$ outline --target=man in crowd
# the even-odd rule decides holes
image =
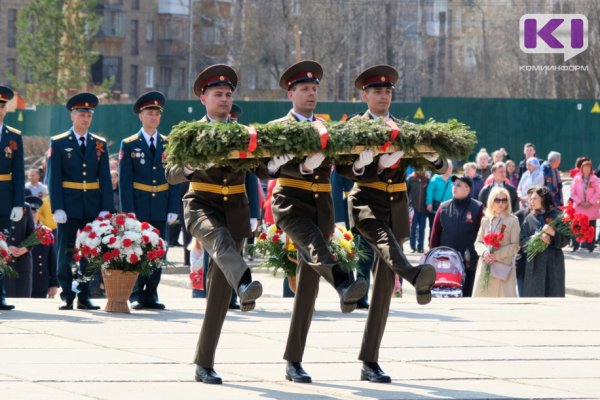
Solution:
[[[556,151],[551,151],[548,155],[547,160],[543,162],[541,167],[544,178],[544,184],[549,190],[552,195],[554,202],[557,207],[564,205],[562,189],[563,186],[560,174],[559,168],[561,161],[561,154]]]
[[[63,310],[72,310],[75,297],[78,297],[77,309],[95,310],[100,308],[90,301],[89,284],[83,280],[78,283],[75,291],[73,285],[73,272],[71,268],[77,231],[96,218],[109,213],[113,208],[113,199],[109,163],[109,150],[105,139],[88,131],[99,99],[92,93],[79,93],[68,100],[65,107],[69,110],[73,125],[67,132],[51,137],[49,157],[49,192],[54,219],[58,224],[57,232],[58,256],[57,276],[62,290],[61,297],[64,302],[58,309]],[[84,258],[79,265],[79,274],[84,274],[87,263]]]
[[[0,153],[0,193],[3,193],[0,197],[0,232],[9,231],[11,226],[11,222],[19,222],[23,216],[24,196],[24,188],[25,184],[24,180],[24,160],[23,143],[20,131],[17,130],[4,124],[4,119],[6,115],[6,103],[11,100],[14,96],[13,90],[5,86],[0,86],[0,149],[5,149],[3,153]],[[6,303],[4,285],[4,276],[0,272],[0,310],[11,310],[15,307]]]
[[[463,289],[463,295],[471,298],[478,258],[474,245],[483,215],[484,208],[480,202],[471,198],[472,180],[468,177],[451,176],[453,198],[442,203],[435,216],[430,241],[430,248],[441,246],[449,246],[462,254],[466,264],[466,277]]]
[[[133,112],[137,114],[142,125],[138,132],[122,141],[119,156],[119,193],[122,212],[133,213],[138,219],[149,223],[160,231],[160,237],[166,239],[167,224],[173,224],[177,219],[179,195],[179,186],[167,184],[163,162],[166,138],[158,132],[164,105],[166,99],[162,93],[155,91],[151,91],[139,97],[133,107]],[[161,276],[161,269],[157,269],[148,276],[139,276],[130,297],[133,309],[139,310],[144,308],[161,310],[165,308],[164,304],[160,303],[157,290]]]
[[[48,191],[47,186],[40,182],[40,173],[39,169],[33,168],[28,171],[28,177],[29,181],[25,186],[30,192],[32,196],[38,197],[42,199],[48,195]]]
[[[506,170],[506,166],[504,162],[498,162],[493,164],[491,168],[493,180],[490,184],[484,187],[479,194],[479,200],[482,204],[484,208],[487,207],[487,202],[489,194],[494,187],[501,187],[506,189],[509,194],[513,212],[514,214],[519,208],[519,197],[515,187],[507,183]]]

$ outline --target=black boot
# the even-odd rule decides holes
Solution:
[[[255,300],[261,296],[263,291],[262,284],[257,281],[252,281],[252,280],[249,268],[242,278],[238,287],[237,292],[239,299],[240,308],[242,312],[251,311],[255,308]]]
[[[376,362],[364,362],[361,371],[361,381],[368,381],[376,383],[391,383],[391,377],[385,373]]]
[[[303,368],[300,362],[292,362],[288,361],[286,367],[286,371],[285,376],[287,380],[292,381],[298,383],[311,383],[312,381],[311,377],[306,372]]]
[[[350,313],[356,309],[358,301],[364,297],[368,290],[368,284],[364,278],[359,277],[355,280],[350,280],[348,273],[343,271],[339,265],[335,265],[332,270],[332,273],[334,281],[334,286],[340,297],[340,308],[343,313]]]

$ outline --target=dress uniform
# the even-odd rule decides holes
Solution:
[[[27,298],[31,297],[32,287],[32,253],[28,251],[20,256],[14,256],[10,264],[13,269],[19,275],[16,277],[5,279],[5,288],[7,297]],[[7,241],[8,245],[17,247],[35,230],[33,218],[29,204],[25,203],[23,209],[23,216],[18,222],[12,221]]]
[[[0,193],[3,193],[0,197],[0,231],[10,230],[11,225],[11,221],[18,222],[23,215],[25,177],[23,143],[20,131],[3,124],[4,118],[6,114],[6,103],[14,97],[13,91],[9,88],[5,86],[0,86]],[[3,276],[0,272],[0,310],[12,310],[14,306],[6,304],[5,299],[3,280]]]
[[[155,132],[151,135],[142,128],[139,132],[122,140],[119,155],[119,186],[121,210],[126,213],[134,213],[139,220],[147,222],[159,229],[161,238],[165,238],[167,227],[167,222],[172,223],[177,219],[179,196],[179,186],[167,184],[163,162],[164,146],[166,137]],[[130,300],[134,309],[148,308],[153,309],[164,309],[164,305],[158,302],[157,288],[161,277],[161,269],[157,269],[149,276],[139,276],[132,292]],[[133,110],[137,115],[148,109],[163,110],[165,98],[162,93],[154,91],[142,95],[133,106]]]
[[[431,265],[412,266],[403,254],[402,243],[409,235],[409,227],[408,200],[406,192],[406,172],[409,161],[403,159],[387,168],[380,168],[381,158],[393,156],[381,155],[378,161],[367,166],[363,175],[356,178],[357,183],[349,195],[349,205],[351,217],[351,224],[375,251],[373,292],[359,357],[364,362],[360,379],[375,382],[391,382],[390,377],[384,373],[378,365],[379,349],[386,323],[395,281],[394,274],[397,274],[415,286],[418,303],[427,304],[431,298],[430,290],[435,280],[435,270]],[[398,73],[392,66],[380,65],[365,70],[355,79],[355,87],[364,92],[372,88],[392,88],[398,78]],[[432,165],[440,171],[445,170],[446,164],[439,159]],[[367,111],[360,118],[375,118],[371,111]],[[398,121],[388,113],[387,118]]]
[[[61,297],[65,303],[59,308],[65,310],[73,309],[74,296],[78,295],[78,309],[99,309],[89,299],[88,282],[79,282],[76,293],[72,288],[73,276],[71,266],[77,231],[100,215],[114,209],[108,155],[108,146],[104,138],[87,132],[81,137],[73,127],[66,132],[52,137],[48,159],[49,192],[54,219],[58,222],[57,234],[58,250],[57,276],[62,290]],[[70,98],[66,105],[74,121],[79,117],[77,113],[88,113],[92,114],[98,103],[97,97],[90,93],[80,93]],[[82,260],[79,266],[79,273],[84,273],[87,262]]]
[[[242,312],[254,310],[256,299],[262,295],[262,285],[258,281],[253,281],[250,270],[241,254],[244,239],[250,236],[250,215],[248,199],[244,183],[246,173],[227,167],[208,166],[206,170],[191,170],[181,167],[167,168],[166,174],[169,184],[175,184],[190,181],[189,191],[184,197],[184,217],[187,230],[200,241],[211,258],[206,288],[208,292],[205,315],[197,346],[194,362],[196,366],[195,380],[219,385],[222,381],[213,368],[216,349],[233,290],[239,295]],[[221,102],[221,98],[215,100],[212,95],[221,89],[234,91],[237,84],[237,75],[233,69],[227,65],[217,64],[204,69],[195,80],[194,92],[207,106],[207,115],[200,120],[210,123],[209,110],[216,101]],[[227,120],[229,109],[221,119]],[[256,170],[259,176],[267,174]]]
[[[326,162],[315,168],[309,173],[302,173],[303,162],[290,161],[278,169],[273,175],[278,178],[278,185],[273,189],[272,210],[275,222],[294,242],[299,252],[299,262],[297,270],[297,287],[286,348],[283,358],[288,361],[286,369],[286,378],[295,382],[311,382],[311,377],[303,370],[301,363],[318,291],[319,280],[322,275],[339,293],[342,312],[352,312],[356,307],[356,303],[366,292],[366,283],[362,277],[351,283],[347,272],[343,271],[330,252],[328,246],[328,240],[334,229],[333,206],[330,181],[331,163]],[[304,83],[318,84],[323,74],[321,66],[313,61],[301,61],[288,68],[280,77],[280,86],[288,91],[297,89],[293,85]],[[315,121],[314,113],[310,118],[299,114],[292,109],[286,116],[271,122],[294,121]]]
[[[33,246],[30,251],[32,256],[32,281],[31,298],[47,298],[49,288],[58,287],[58,281],[56,275],[56,251],[53,244],[49,245],[38,244]],[[32,212],[38,212],[38,223],[34,225],[36,229],[44,226],[39,217],[39,211],[43,204],[42,200],[35,196],[26,197],[26,202],[30,205]]]

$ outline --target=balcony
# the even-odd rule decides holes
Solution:
[[[175,39],[158,39],[158,45],[157,56],[165,58],[187,58],[189,49],[189,45],[181,40]]]

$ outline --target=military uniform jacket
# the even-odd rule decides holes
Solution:
[[[391,193],[377,189],[365,187],[355,186],[349,196],[351,219],[351,224],[356,225],[358,220],[373,218],[385,221],[392,229],[396,238],[403,239],[410,236],[410,225],[408,209],[408,197],[406,191]],[[403,157],[397,168],[386,168],[378,175],[378,162],[377,157],[371,164],[366,166],[364,174],[355,178],[344,171],[344,175],[349,178],[353,178],[360,183],[382,182],[388,184],[398,184],[406,182],[406,172],[411,160]],[[432,163],[432,169],[436,170],[441,173],[447,169],[446,161],[438,170]],[[372,118],[371,114],[367,111],[361,118]],[[395,117],[390,117],[396,121]]]
[[[0,180],[0,215],[10,215],[12,208],[24,205],[24,190],[25,182],[23,142],[20,131],[3,124],[0,139],[0,176],[3,176]]]
[[[196,219],[215,219],[227,227],[233,239],[241,239],[251,236],[249,220],[250,216],[249,201],[246,193],[232,194],[215,193],[204,191],[194,191],[190,184],[190,188],[183,198],[185,215],[195,214]],[[222,186],[244,185],[246,176],[245,171],[235,171],[227,167],[213,167],[203,171],[196,170],[190,175],[186,176],[181,167],[166,167],[166,179],[173,186],[187,181]],[[263,167],[259,167],[255,172],[259,178],[268,178],[266,172]],[[210,122],[206,116],[201,119],[201,122]]]
[[[35,227],[33,220],[33,216],[29,205],[25,203],[24,208],[23,216],[21,220],[17,222],[11,221],[11,226],[9,234],[7,236],[7,244],[17,247],[34,231]],[[11,262],[10,266],[18,272],[21,271],[25,271],[31,263],[32,258],[31,251],[28,252],[18,257],[14,257]]]
[[[141,131],[121,141],[119,157],[119,185],[120,201],[122,212],[133,212],[140,221],[166,221],[168,213],[178,213],[179,199],[180,201],[179,189],[178,185],[169,185],[166,180],[165,171],[163,164],[164,144],[166,137],[156,134],[156,150],[154,158]],[[163,188],[168,190],[158,191]]]
[[[53,245],[43,245],[39,244],[32,247],[30,252],[31,252],[33,260],[32,281],[32,294],[45,295],[50,287],[57,287],[59,286],[56,275],[57,262],[56,251]]]
[[[328,236],[332,233],[334,224],[333,203],[331,193],[323,192],[314,193],[312,191],[289,187],[278,185],[273,189],[272,208],[277,223],[277,216],[293,214],[309,217],[317,215],[317,224],[320,230]],[[326,159],[322,165],[314,170],[312,174],[303,175],[300,171],[300,163],[303,161],[294,159],[281,167],[274,176],[277,178],[288,178],[305,181],[314,184],[330,184],[331,165]],[[269,123],[274,123],[288,121],[299,121],[291,111],[286,116]]]
[[[114,207],[108,155],[108,145],[104,139],[88,132],[85,154],[81,153],[78,141],[73,131],[70,130],[62,134],[52,137],[48,166],[48,182],[50,199],[53,212],[60,209],[65,211],[68,218],[95,218],[102,211],[112,211]],[[99,182],[100,190],[63,188],[63,182],[73,182],[78,184]]]

